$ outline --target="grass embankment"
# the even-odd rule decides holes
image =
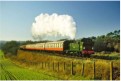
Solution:
[[[106,60],[89,58],[76,59],[72,58],[67,58],[56,56],[48,55],[43,53],[31,52],[23,51],[19,50],[18,53],[18,55],[16,59],[16,63],[19,64],[23,65],[23,66],[28,68],[35,69],[38,71],[43,71],[51,75],[56,76],[62,79],[70,79],[68,80],[74,79],[79,80],[85,79],[87,80],[96,78],[95,79],[109,80],[110,78],[110,62],[112,61],[113,63],[113,79],[115,80],[119,80],[120,78],[120,60]],[[73,75],[72,72],[72,61],[73,63]],[[95,72],[94,69],[94,61],[95,63]],[[59,63],[59,71],[58,68],[58,61]],[[64,62],[65,64],[65,70],[64,67]],[[94,75],[94,71],[95,73],[95,78]],[[54,70],[53,67],[54,66]],[[53,64],[54,62],[54,65]]]
[[[25,68],[23,68],[14,64],[13,62],[12,64],[12,61],[8,59],[3,59],[4,55],[2,51],[0,49],[0,80],[50,80],[51,79],[52,80],[59,79],[52,76],[47,75],[42,73],[31,70],[29,70]]]
[[[93,58],[101,59],[112,60],[119,60],[120,58],[120,54],[115,52],[109,54],[107,53],[103,54],[105,53],[96,53],[90,56]]]

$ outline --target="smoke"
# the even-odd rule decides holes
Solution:
[[[41,14],[35,18],[35,21],[32,25],[32,34],[33,38],[38,39],[42,39],[46,37],[56,37],[67,38],[74,39],[76,34],[76,24],[71,16],[67,15],[59,15],[55,13],[51,14],[53,15],[45,14]]]

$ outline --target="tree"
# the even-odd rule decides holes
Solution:
[[[107,47],[106,48],[106,44],[101,38],[97,38],[94,44],[94,50],[97,52],[105,51]]]
[[[113,32],[111,32],[106,35],[102,35],[97,37],[95,41],[94,47],[95,51],[107,51],[111,52],[115,51],[119,52],[120,50],[120,30],[116,30]]]
[[[17,53],[17,51],[20,45],[20,43],[15,41],[8,41],[10,42],[6,42],[1,48],[4,52],[5,54],[9,53],[13,55],[16,55]]]
[[[114,48],[116,52],[120,52],[120,43],[117,43],[114,47]]]
[[[108,33],[105,39],[107,43],[108,52],[109,51],[115,51],[119,52],[118,48],[119,49],[120,48],[119,43],[120,45],[120,30],[116,30],[113,32]]]
[[[114,47],[113,44],[109,43],[107,45],[107,50],[106,51],[114,52],[112,51],[114,51]]]

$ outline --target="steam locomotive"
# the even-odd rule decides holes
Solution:
[[[72,40],[70,41],[60,41],[52,42],[40,43],[32,44],[24,45],[20,46],[20,49],[25,50],[34,50],[43,51],[54,52],[58,52],[59,53],[60,52],[64,54],[70,54],[82,56],[86,55],[89,56],[92,54],[94,54],[93,46],[93,42],[90,40],[86,41],[88,40],[84,41],[86,40],[80,41],[76,41]]]

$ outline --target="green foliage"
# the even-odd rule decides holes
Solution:
[[[95,42],[94,46],[94,50],[97,52],[105,51],[114,52],[112,51],[120,52],[120,30],[116,30],[113,32],[111,32],[106,35],[99,36],[95,39],[93,39]]]
[[[3,59],[4,57],[3,51],[1,49],[0,51],[0,59]]]
[[[8,41],[10,42],[6,42],[1,48],[5,54],[9,53],[15,55],[17,54],[17,51],[20,45],[20,43],[15,41]]]
[[[120,52],[120,43],[117,43],[114,47],[114,48],[116,52]]]
[[[104,51],[106,48],[106,43],[102,40],[104,39],[98,38],[97,38],[94,45],[94,50],[98,52]]]
[[[3,55],[4,55],[1,49],[0,51],[0,56]]]

